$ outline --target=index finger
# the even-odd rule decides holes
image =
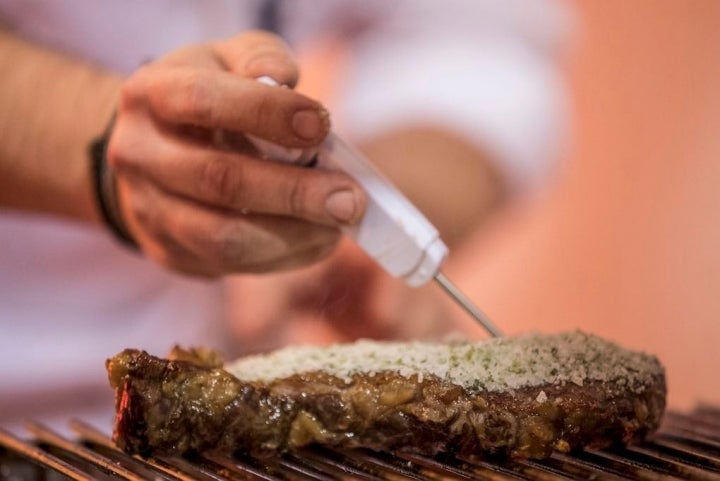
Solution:
[[[244,77],[253,78],[268,76],[274,79],[278,83],[293,88],[297,83],[300,74],[290,49],[280,37],[269,32],[258,30],[251,30],[225,40],[212,43],[211,46],[218,59],[232,72]]]
[[[182,66],[168,66],[148,69],[129,81],[124,92],[124,100],[130,102],[139,100],[147,104],[154,116],[168,123],[178,125],[191,125],[209,129],[219,129],[252,134],[278,144],[291,147],[310,147],[322,141],[329,131],[329,115],[320,103],[288,89],[267,86],[252,79],[243,78],[226,71],[205,68],[201,69]]]

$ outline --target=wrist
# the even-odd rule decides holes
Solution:
[[[107,149],[115,122],[115,112],[103,134],[93,140],[88,147],[88,151],[90,159],[91,175],[95,204],[104,225],[117,241],[133,249],[138,249],[138,245],[131,234],[124,220],[120,207],[117,191],[117,181],[113,170],[107,160]]]

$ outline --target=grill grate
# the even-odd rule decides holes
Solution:
[[[604,450],[589,450],[571,455],[555,454],[545,460],[487,460],[444,456],[428,457],[405,453],[381,453],[358,449],[313,448],[261,461],[241,454],[235,457],[199,456],[178,458],[156,457],[145,459],[135,456],[129,456],[117,449],[107,435],[78,420],[72,420],[69,425],[76,434],[75,439],[68,439],[36,422],[26,423],[31,440],[20,439],[0,429],[0,480],[17,481],[29,479],[45,481],[74,480],[104,480],[245,481],[338,481],[361,480],[365,481],[508,480],[676,480],[697,480],[720,481],[720,408],[702,406],[688,414],[668,412],[660,431],[644,443]]]

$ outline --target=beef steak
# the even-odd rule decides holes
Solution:
[[[665,372],[656,357],[624,349],[582,331],[553,335],[532,335],[473,343],[397,343],[364,341],[327,347],[294,347],[224,365],[210,352],[176,350],[167,360],[131,348],[106,361],[110,380],[116,392],[117,415],[114,436],[118,445],[128,452],[174,454],[209,451],[225,453],[241,450],[260,456],[316,443],[341,447],[365,447],[381,450],[406,450],[422,454],[493,455],[542,458],[556,450],[564,452],[585,447],[600,447],[639,439],[658,427],[665,409]]]

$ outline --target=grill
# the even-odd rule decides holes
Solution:
[[[27,422],[28,438],[20,439],[0,429],[0,479],[9,481],[30,480],[155,480],[208,481],[231,480],[310,480],[329,481],[342,480],[391,481],[414,480],[611,480],[624,479],[647,480],[720,480],[720,407],[702,406],[689,413],[668,412],[660,430],[647,441],[626,447],[601,450],[588,450],[570,455],[556,454],[545,460],[493,460],[445,456],[427,457],[404,453],[381,453],[365,450],[342,450],[315,448],[287,454],[281,457],[260,460],[241,455],[230,457],[202,456],[145,459],[135,456],[129,456],[117,449],[106,434],[79,420],[71,420],[69,426],[75,434],[70,440],[36,422]]]

